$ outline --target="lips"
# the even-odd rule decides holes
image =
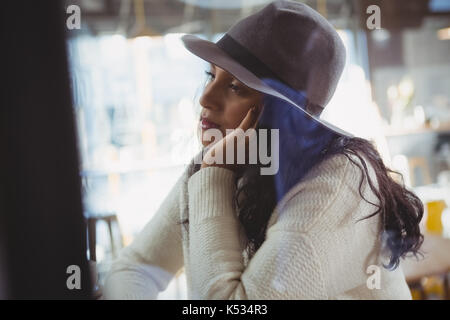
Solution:
[[[205,130],[213,128],[217,128],[221,127],[217,124],[211,121],[206,118],[202,118],[201,121],[201,127],[204,131]]]

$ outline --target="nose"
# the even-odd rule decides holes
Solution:
[[[202,107],[216,111],[221,109],[222,107],[223,102],[220,96],[220,91],[217,85],[213,82],[210,82],[204,89],[202,95],[199,101],[199,102]]]

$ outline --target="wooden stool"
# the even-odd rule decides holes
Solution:
[[[97,243],[97,227],[99,222],[105,222],[107,226],[108,230],[112,256],[113,259],[117,257],[118,252],[123,246],[122,236],[116,213],[109,213],[107,214],[88,216],[87,221],[88,232],[89,254],[89,260],[97,261],[96,247]],[[118,231],[116,239],[114,235],[114,230]],[[116,244],[118,239],[118,245]]]

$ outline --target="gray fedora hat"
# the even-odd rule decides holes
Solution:
[[[320,14],[305,4],[293,1],[274,1],[255,13],[241,20],[232,26],[221,39],[216,42],[207,41],[193,35],[183,35],[182,40],[186,48],[195,55],[227,71],[244,84],[253,89],[285,100],[309,115],[309,116],[337,133],[347,136],[353,135],[327,122],[319,117],[334,93],[345,64],[346,54],[344,44],[333,26]],[[305,105],[300,105],[261,80],[267,78],[274,79],[305,95]]]

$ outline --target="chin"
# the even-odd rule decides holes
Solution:
[[[198,140],[203,147],[207,147],[210,143],[211,145],[211,141],[205,141],[202,139],[203,133],[203,132],[200,127],[200,129],[198,131],[197,136]]]
[[[202,147],[206,147],[215,141],[214,139],[211,141],[203,140],[203,135],[204,131],[201,127],[200,125],[199,125],[197,133],[198,141],[204,146]],[[220,139],[224,137],[225,137],[226,134],[224,133],[222,129],[219,128],[221,135]]]

